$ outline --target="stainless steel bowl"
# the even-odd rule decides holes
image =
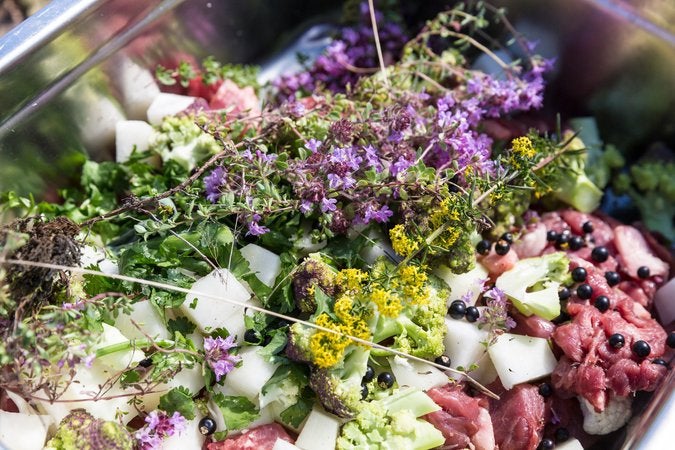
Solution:
[[[55,191],[69,182],[84,154],[95,159],[112,159],[114,124],[119,118],[135,118],[139,113],[129,108],[124,99],[129,90],[119,73],[131,63],[148,68],[182,54],[201,58],[211,54],[223,61],[263,63],[265,77],[287,68],[298,50],[312,54],[326,44],[327,27],[338,15],[340,0],[309,2],[296,0],[92,0],[55,0],[0,39],[0,191],[8,189],[55,200]],[[675,36],[669,24],[675,23],[675,5],[660,1],[640,1],[637,9],[617,0],[560,0],[545,2],[523,0],[501,2],[513,9],[515,20],[530,37],[540,38],[543,55],[559,57],[559,68],[549,93],[558,100],[554,107],[568,117],[578,114],[597,114],[602,135],[636,158],[648,140],[662,140],[675,149]],[[621,441],[604,447],[647,450],[672,448],[668,428],[675,420],[675,375],[671,370],[665,383],[620,437]],[[407,9],[419,15],[437,8],[446,1],[408,2]]]

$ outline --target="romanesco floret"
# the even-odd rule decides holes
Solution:
[[[569,280],[568,266],[570,262],[563,252],[556,252],[539,257],[529,258],[518,261],[512,269],[502,274],[496,281],[496,287],[505,293],[521,313],[527,316],[535,314],[550,321],[560,315],[560,305],[558,290],[560,286]]]
[[[667,162],[645,161],[632,166],[629,173],[621,173],[615,179],[613,185],[614,190],[620,194],[627,194],[639,210],[643,222],[648,228],[661,234],[671,242],[675,242],[675,228],[674,224],[675,210],[675,162]]]
[[[310,377],[310,385],[326,410],[342,417],[352,417],[359,408],[362,402],[362,381],[367,369],[370,351],[362,346],[352,346],[341,363],[329,369],[323,368],[313,368]]]
[[[76,409],[62,420],[55,435],[46,444],[45,450],[132,450],[134,446],[134,441],[131,435],[123,426],[116,422],[97,419],[82,409]]]
[[[360,449],[408,449],[421,450],[433,448],[442,445],[445,441],[443,434],[429,423],[419,418],[424,415],[441,409],[428,396],[418,389],[408,389],[403,391],[398,391],[381,400],[365,403],[353,421],[348,422],[343,427],[337,442],[337,449],[343,450]]]
[[[333,295],[335,291],[335,269],[322,259],[320,254],[315,253],[308,256],[302,263],[294,274],[292,280],[295,303],[297,308],[304,313],[312,313],[316,310],[317,306],[315,298],[315,292],[317,288],[329,296]]]
[[[214,138],[202,130],[196,125],[194,115],[167,116],[158,128],[155,136],[150,146],[150,150],[159,154],[163,161],[174,160],[180,164],[188,170],[193,170],[198,162],[221,150]]]

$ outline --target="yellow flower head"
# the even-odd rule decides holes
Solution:
[[[371,293],[371,300],[377,307],[380,314],[389,317],[397,317],[400,313],[403,307],[398,297],[390,292],[379,287],[373,289]]]
[[[514,153],[519,155],[523,157],[531,159],[536,155],[536,151],[533,145],[531,140],[526,136],[522,136],[512,140],[512,149]]]
[[[349,291],[360,292],[362,285],[368,278],[368,274],[365,272],[358,269],[352,268],[340,270],[336,276],[335,280],[338,285],[342,286],[345,291]]]
[[[352,315],[352,310],[353,302],[352,298],[346,295],[342,295],[336,300],[333,308],[336,316],[344,323],[351,323],[356,320],[356,316]]]
[[[398,255],[406,257],[418,250],[419,245],[416,241],[409,238],[405,233],[405,229],[402,224],[398,224],[391,229],[389,233],[393,249]]]

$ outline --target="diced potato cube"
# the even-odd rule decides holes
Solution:
[[[534,380],[550,375],[555,368],[557,362],[546,339],[505,333],[497,338],[496,342],[489,347],[488,352],[501,381],[505,389],[510,389],[517,384]]]

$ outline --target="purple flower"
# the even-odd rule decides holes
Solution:
[[[233,334],[226,338],[218,337],[214,338],[206,337],[204,341],[205,360],[216,376],[216,381],[220,381],[222,377],[234,369],[235,365],[241,361],[241,357],[236,355],[230,355],[229,350],[236,346]]]
[[[485,292],[483,296],[488,297],[493,300],[492,301],[494,305],[505,306],[507,301],[506,295],[504,291],[500,289],[495,286],[491,289]]]
[[[365,160],[368,167],[375,168],[376,172],[380,173],[382,169],[382,165],[378,157],[376,149],[371,145],[363,147],[365,154]]]
[[[178,412],[174,412],[172,416],[168,416],[165,412],[154,410],[147,415],[145,419],[146,425],[135,433],[134,436],[137,441],[138,445],[141,450],[158,450],[162,447],[162,442],[165,438],[181,432],[185,430],[187,425],[186,419]]]
[[[321,201],[320,208],[323,213],[326,213],[330,211],[334,211],[336,210],[336,206],[337,200],[332,198],[331,199],[327,198],[324,197]]]
[[[332,163],[343,164],[350,168],[352,170],[358,170],[359,166],[363,159],[359,156],[356,153],[352,147],[346,147],[342,148],[335,148],[330,156],[330,160]]]
[[[316,153],[317,152],[319,147],[322,145],[322,141],[311,138],[310,140],[305,143],[304,147],[311,151],[312,153]]]
[[[313,209],[313,204],[307,200],[303,200],[299,208],[300,212],[306,215],[310,213]]]
[[[383,205],[380,209],[376,209],[372,206],[368,205],[365,212],[363,221],[368,224],[371,220],[375,220],[376,222],[383,223],[387,222],[393,213],[387,205]]]
[[[409,167],[414,163],[400,155],[397,161],[391,165],[390,170],[391,175],[395,177],[401,173],[405,173]]]
[[[91,368],[95,359],[96,354],[90,354],[92,355],[87,355],[83,360],[85,367],[90,368]]]
[[[222,166],[218,166],[220,167],[215,168],[211,173],[204,178],[204,181],[206,193],[206,198],[212,203],[216,203],[221,196],[220,189],[225,183],[226,179],[226,174],[225,170]]]

